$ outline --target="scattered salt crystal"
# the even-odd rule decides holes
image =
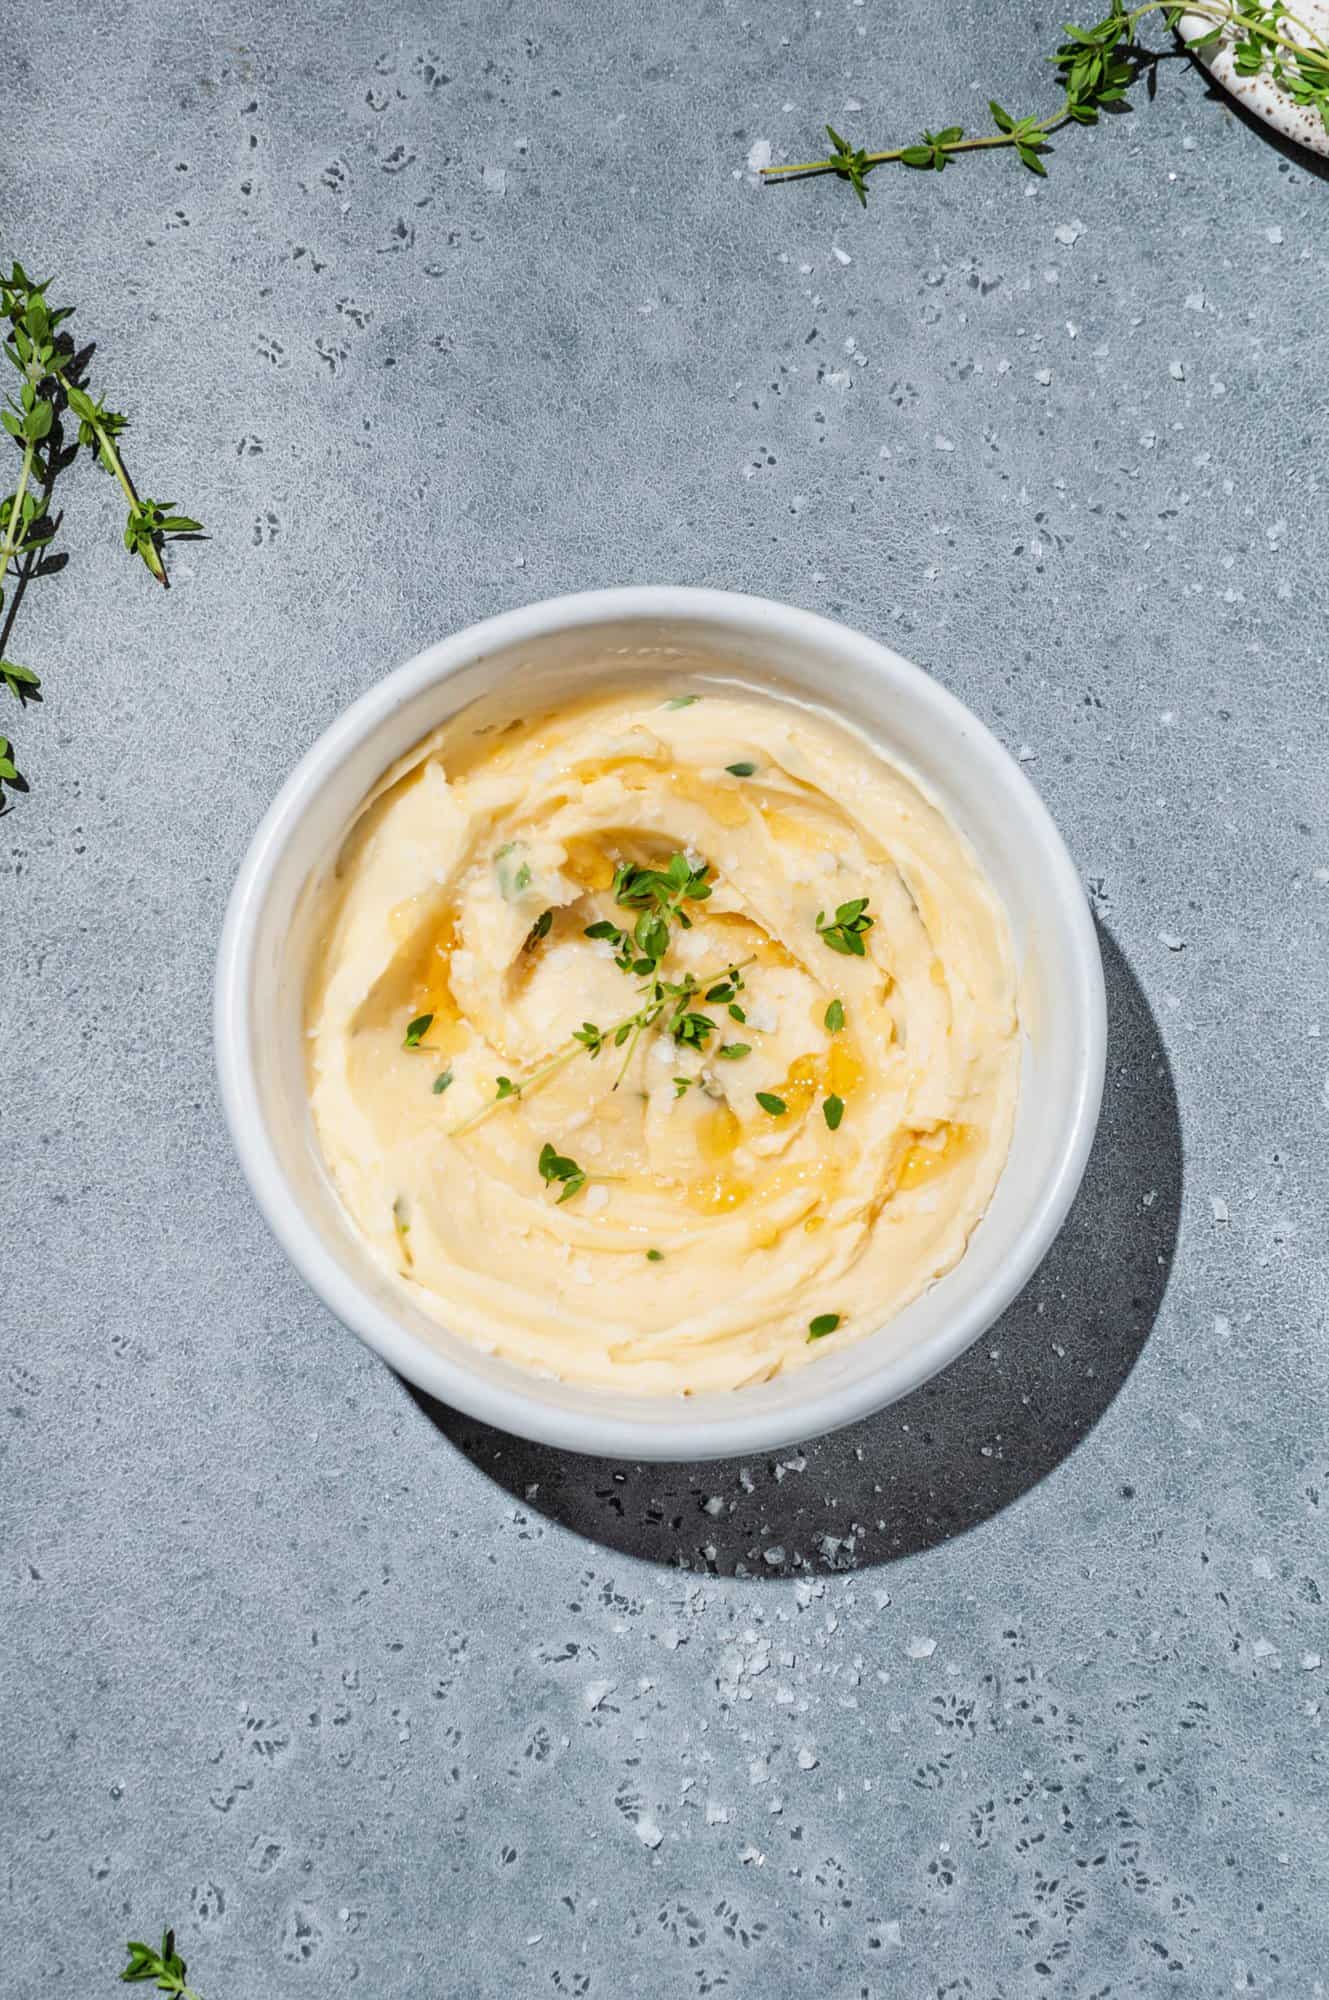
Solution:
[[[1172,380],[1179,382],[1185,380],[1185,367],[1180,359],[1172,359],[1169,364],[1169,375]]]
[[[1264,1637],[1260,1637],[1254,1641],[1252,1649],[1253,1656],[1257,1659],[1264,1659],[1275,1655],[1277,1650],[1274,1644]]]
[[[838,263],[846,267],[853,262],[850,255],[837,245],[832,245],[832,254]]]
[[[486,192],[496,196],[504,196],[506,191],[506,170],[500,167],[486,164],[482,170],[482,181]]]
[[[1053,235],[1057,243],[1066,247],[1072,247],[1084,231],[1083,225],[1078,219],[1069,223],[1061,223],[1054,228]]]
[[[934,436],[934,449],[944,453],[954,452],[955,448],[953,441],[939,433]]]
[[[751,173],[758,174],[772,163],[772,143],[767,139],[759,138],[752,144],[747,157],[747,167]]]
[[[819,1758],[815,1752],[810,1746],[804,1745],[797,1751],[797,1761],[799,1768],[805,1771],[810,1771],[818,1766]]]
[[[596,1711],[611,1692],[615,1691],[617,1684],[614,1680],[594,1680],[587,1685],[583,1692],[583,1702],[588,1711]]]
[[[654,1850],[662,1843],[663,1834],[657,1822],[651,1814],[643,1814],[636,1822],[635,1829],[637,1837],[642,1844],[649,1849]]]
[[[1178,952],[1184,949],[1184,940],[1175,933],[1163,931],[1159,933],[1159,941],[1171,951]]]
[[[1283,245],[1284,237],[1281,227],[1277,225],[1272,225],[1265,230],[1265,238],[1271,245],[1278,246]]]
[[[732,1817],[732,1810],[728,1807],[712,1802],[708,1802],[705,1809],[705,1821],[708,1826],[728,1824]]]
[[[1251,1565],[1252,1575],[1261,1580],[1272,1580],[1273,1576],[1272,1565],[1267,1557],[1260,1556],[1252,1559]]]
[[[1036,382],[1043,386],[1050,386],[1053,378],[1051,369],[1047,368],[1042,368],[1034,372]]]
[[[1318,1669],[1322,1663],[1321,1655],[1317,1652],[1307,1651],[1301,1655],[1299,1664],[1303,1671],[1312,1671]]]
[[[1023,743],[1017,751],[1017,762],[1026,763],[1034,761],[1036,753],[1030,745]]]
[[[907,1655],[911,1660],[920,1661],[931,1658],[937,1649],[937,1642],[934,1638],[915,1636],[908,1641],[906,1648]]]
[[[1201,291],[1195,291],[1186,296],[1183,303],[1186,310],[1197,312],[1203,312],[1205,305],[1205,294]]]
[[[1211,1201],[1211,1207],[1213,1218],[1216,1224],[1225,1225],[1230,1222],[1230,1212],[1229,1207],[1225,1199],[1219,1196],[1212,1196]]]

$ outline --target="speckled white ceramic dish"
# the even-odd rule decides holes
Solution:
[[[1321,156],[1329,159],[1329,134],[1317,109],[1299,105],[1266,75],[1240,76],[1235,67],[1232,37],[1227,37],[1211,56],[1196,57],[1219,84],[1253,114],[1288,139]],[[1329,0],[1293,0],[1295,13],[1322,39],[1329,42]],[[1205,34],[1213,24],[1194,14],[1185,14],[1178,23],[1177,32],[1187,43]]]
[[[1097,1121],[1104,1070],[1105,1008],[1101,956],[1083,892],[1059,834],[1024,772],[975,716],[923,672],[861,633],[777,603],[702,589],[632,588],[561,598],[509,613],[443,640],[376,684],[329,728],[292,773],[256,833],[229,902],[218,956],[215,1025],[221,1095],[238,1155],[260,1207],[286,1254],[334,1313],[414,1384],[474,1417],[555,1446],[631,1459],[699,1460],[776,1448],[861,1419],[911,1390],[965,1350],[998,1317],[1031,1276],[1059,1229],[1081,1180]],[[1021,1099],[1011,1151],[993,1202],[958,1266],[891,1322],[790,1377],[733,1392],[682,1399],[634,1398],[539,1378],[453,1337],[418,1310],[371,1257],[342,1209],[319,1155],[308,1111],[302,1039],[304,991],[313,948],[312,892],[364,795],[389,765],[450,714],[517,676],[532,705],[599,673],[733,674],[833,708],[880,740],[937,795],[972,842],[1008,914],[1020,963],[1024,1036]]]

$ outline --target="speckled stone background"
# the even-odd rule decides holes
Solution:
[[[760,190],[748,161],[803,155],[826,117],[865,138],[1047,102],[1053,22],[1033,6],[845,4],[171,6],[56,0],[7,21],[0,93],[7,251],[60,278],[108,391],[135,416],[132,463],[146,485],[201,512],[213,539],[177,552],[169,598],[124,560],[113,488],[86,467],[66,485],[68,568],[31,591],[11,650],[46,675],[46,702],[8,720],[32,788],[0,823],[4,1146],[0,1878],[5,1995],[110,1994],[125,1940],[172,1920],[205,2000],[740,1995],[926,2000],[1324,1994],[1329,1987],[1328,1720],[1329,669],[1325,649],[1329,188],[1171,59],[1152,103],[1060,144],[1046,184],[1004,159],[877,179],[867,214],[833,181]],[[774,1461],[666,1470],[593,1464],[519,1445],[417,1401],[311,1299],[262,1230],[221,1131],[209,1053],[209,980],[224,895],[262,808],[297,755],[352,696],[427,640],[485,614],[563,589],[635,580],[697,581],[784,596],[875,631],[961,693],[1019,754],[1065,830],[1102,923],[1113,1014],[1105,1122],[1083,1196],[1044,1273],[967,1361],[877,1422]]]

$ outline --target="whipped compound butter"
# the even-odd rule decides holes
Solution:
[[[682,689],[654,683],[614,686],[500,729],[462,712],[394,767],[361,810],[326,891],[307,1019],[311,1105],[321,1147],[344,1204],[373,1250],[431,1317],[482,1347],[568,1381],[665,1394],[738,1387],[805,1364],[888,1319],[957,1261],[990,1200],[1010,1144],[1019,1072],[1016,973],[1005,917],[971,849],[916,780],[861,736],[819,712],[729,685]]]

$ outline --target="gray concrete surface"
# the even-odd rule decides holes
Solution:
[[[66,482],[67,569],[31,591],[11,650],[46,675],[46,702],[8,720],[32,788],[0,822],[4,1140],[0,1904],[6,1995],[110,1994],[126,1940],[172,1921],[204,1998],[751,1995],[926,2000],[1324,1994],[1329,1987],[1327,1882],[1329,899],[1324,646],[1327,186],[1169,61],[1153,104],[1061,143],[1046,185],[1004,160],[877,180],[867,214],[832,181],[760,191],[745,169],[756,141],[796,158],[828,117],[862,138],[1048,102],[1051,23],[1032,5],[424,5],[163,7],[55,0],[8,19],[0,99],[7,251],[52,274],[98,349],[93,378],[133,414],[132,464],[146,486],[199,510],[213,538],[177,553],[169,598],[124,560],[113,488],[87,468]],[[208,982],[224,894],[259,814],[292,761],[347,700],[424,642],[479,616],[566,588],[654,578],[766,591],[858,622],[930,668],[1020,752],[1067,835],[1104,927],[1114,1014],[1106,1119],[1083,1199],[1030,1293],[965,1363],[880,1421],[776,1461],[662,1472],[559,1459],[422,1406],[312,1301],[260,1227],[221,1131],[211,1072]]]

